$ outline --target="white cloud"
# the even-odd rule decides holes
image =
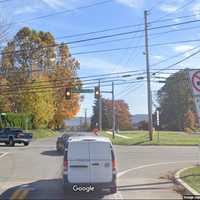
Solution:
[[[160,9],[161,11],[169,13],[174,12],[178,9],[178,6],[174,4],[162,4],[160,7]]]
[[[192,11],[196,18],[199,19],[200,19],[200,3],[197,4],[196,4],[192,7]]]
[[[134,8],[140,7],[143,3],[143,0],[117,0],[115,1],[129,7]]]
[[[56,8],[64,6],[65,1],[63,0],[43,0],[41,1],[47,5],[52,8]]]
[[[28,13],[32,13],[36,12],[36,8],[30,6],[26,6],[19,9],[15,9],[17,10],[13,13],[17,15],[19,14]]]
[[[174,50],[179,53],[183,53],[194,48],[194,46],[190,45],[181,45],[174,47]]]
[[[80,70],[84,72],[84,71],[88,70],[92,70],[94,73],[95,71],[99,73],[101,72],[106,73],[110,73],[126,71],[131,70],[127,66],[117,65],[113,63],[106,60],[101,59],[96,57],[81,57],[80,60]]]
[[[155,62],[156,61],[160,61],[165,58],[162,57],[164,56],[157,55],[153,56],[152,57]]]

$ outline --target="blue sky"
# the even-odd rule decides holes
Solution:
[[[145,9],[152,9],[148,17],[150,21],[161,19],[171,18],[169,22],[158,23],[153,26],[157,26],[172,23],[176,23],[189,20],[200,19],[200,1],[196,0],[169,0],[164,1],[160,0],[149,1],[145,0],[112,0],[108,3],[83,9],[74,9],[79,7],[89,5],[93,3],[102,1],[104,0],[15,0],[11,0],[4,3],[0,3],[0,12],[5,21],[13,23],[8,36],[8,41],[22,26],[27,26],[36,30],[49,31],[57,38],[64,36],[110,28],[120,26],[143,23],[143,15]],[[132,70],[145,69],[144,47],[139,47],[135,49],[124,50],[112,52],[84,55],[78,55],[74,57],[80,61],[80,68],[79,75],[83,76]],[[124,99],[129,105],[132,114],[141,113],[147,113],[146,92],[146,83],[117,86],[115,87],[116,98]],[[177,30],[177,32],[172,32],[168,34],[157,35],[150,37],[150,45],[152,44],[172,41],[196,39],[200,38],[200,26],[194,29],[182,31],[178,31],[180,28],[184,28],[198,26],[198,22],[194,24],[188,24],[184,26],[174,26],[166,29],[150,31],[150,34],[168,30],[172,31]],[[111,43],[105,43],[100,45],[80,47],[82,44],[74,44],[69,46],[72,54],[77,52],[133,46],[142,45],[145,43],[141,33],[135,33],[130,35],[116,38],[130,37],[130,39]],[[198,45],[198,42],[184,43],[155,47],[150,47],[150,64],[155,63],[174,55],[191,49]],[[94,94],[87,94],[81,104],[81,109],[78,115],[83,115],[86,107],[88,111],[88,115],[91,115],[94,98]],[[199,57],[198,55],[193,58],[181,64],[176,66],[176,68],[181,68],[185,67],[198,68]],[[29,20],[32,18],[62,11],[70,8],[73,11],[38,20]],[[181,57],[174,59],[152,68],[164,68],[190,54],[187,53]],[[56,40],[59,42],[66,42],[74,40],[98,36],[94,34],[89,36]],[[128,29],[112,31],[100,34],[100,35],[117,33],[125,31],[136,30],[142,27],[133,27]],[[153,95],[163,84],[152,83]],[[179,16],[194,15],[193,17],[184,19],[178,19]],[[95,43],[100,41],[93,41],[84,44]],[[104,97],[111,98],[110,95],[104,95]],[[138,38],[133,38],[136,36],[141,36]],[[111,40],[106,38],[104,41]]]

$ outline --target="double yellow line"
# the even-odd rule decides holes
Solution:
[[[13,193],[12,194],[10,200],[17,200],[15,199],[20,200],[24,200],[28,194],[30,190],[31,189],[19,189],[17,190]]]

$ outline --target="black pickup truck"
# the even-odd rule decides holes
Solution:
[[[23,143],[26,147],[32,139],[32,135],[31,133],[27,133],[23,132],[23,130],[22,129],[14,128],[3,128],[1,129],[0,130],[0,143],[5,143],[6,145],[13,146],[16,144],[14,143]]]

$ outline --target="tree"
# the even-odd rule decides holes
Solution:
[[[196,113],[190,110],[189,109],[187,113],[185,113],[184,118],[185,116],[184,120],[185,118],[184,123],[184,130],[187,132],[191,132],[196,129],[197,125],[197,118]]]
[[[144,120],[142,122],[141,120],[138,124],[138,129],[141,130],[148,130],[148,122]]]
[[[52,74],[51,79],[55,88],[56,88],[55,97],[55,103],[56,111],[54,115],[53,119],[51,122],[51,127],[52,125],[56,128],[59,128],[63,126],[63,121],[65,118],[69,119],[75,116],[79,110],[80,108],[79,103],[80,95],[78,94],[72,94],[72,96],[71,100],[66,100],[65,97],[65,88],[58,88],[61,84],[65,86],[67,88],[80,88],[81,86],[81,82],[77,76],[77,71],[79,68],[79,62],[72,58],[66,45],[61,44],[59,47],[58,54],[58,58],[56,62],[55,72]]]
[[[48,32],[36,31],[26,27],[25,27],[17,32],[13,39],[9,41],[3,51],[0,71],[3,77],[2,81],[6,82],[6,86],[2,88],[2,94],[9,93],[8,98],[3,95],[1,95],[0,101],[5,102],[11,102],[9,105],[7,110],[18,113],[23,112],[33,113],[34,127],[43,127],[48,125],[50,127],[61,127],[65,118],[71,118],[76,115],[79,110],[79,94],[73,94],[71,100],[67,101],[65,98],[65,88],[68,87],[72,88],[81,87],[81,82],[77,75],[77,71],[79,68],[79,62],[72,57],[67,45],[57,45],[52,34]]]
[[[119,124],[116,124],[116,127],[118,127],[122,130],[128,130],[133,128],[132,122],[131,121],[131,117],[128,106],[123,100],[117,100],[113,103],[115,103],[116,113],[116,122]],[[112,127],[112,101],[108,99],[102,99],[102,129],[111,129]],[[93,115],[91,119],[91,128],[95,128],[96,127],[96,123],[98,123],[99,115],[99,101],[97,100],[96,99],[95,104],[93,107]]]
[[[26,89],[26,92],[24,92],[19,96],[18,97],[20,104],[19,108],[20,108],[19,112],[24,113],[29,113],[33,115],[33,127],[36,128],[44,128],[48,126],[49,121],[53,119],[54,111],[55,113],[54,100],[54,92],[52,88],[48,88],[48,90],[39,91],[33,88],[40,87],[40,82],[43,81],[47,81],[49,80],[48,76],[44,74],[37,78],[37,80]],[[46,85],[50,87],[50,83],[46,84]]]
[[[188,117],[192,117],[191,112],[195,112],[195,106],[194,108],[193,98],[187,81],[187,77],[186,70],[182,70],[172,75],[168,78],[167,79],[165,84],[158,92],[158,99],[160,106],[160,119],[161,127],[162,129],[173,130],[183,130],[186,128],[194,128],[194,122],[193,124],[186,122],[188,121]],[[186,113],[190,112],[190,114]],[[187,118],[185,117],[187,114]]]

